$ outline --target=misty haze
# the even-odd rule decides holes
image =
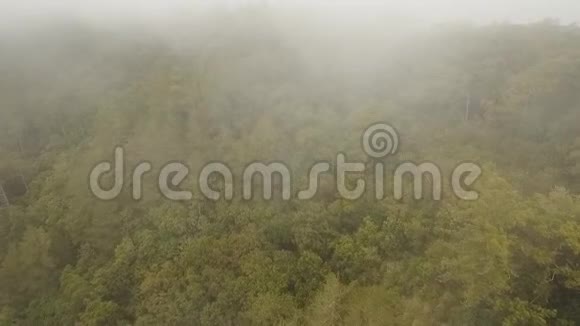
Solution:
[[[580,325],[580,25],[580,3],[571,0],[315,1],[155,1],[24,1],[0,4],[0,325],[296,325],[328,326],[423,325]]]

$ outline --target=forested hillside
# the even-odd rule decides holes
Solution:
[[[20,31],[19,38],[0,33],[0,181],[24,179],[28,190],[25,195],[9,196],[10,206],[0,210],[0,325],[580,325],[580,28],[547,21],[526,25],[497,24],[485,26],[445,25],[402,31],[395,22],[385,23],[371,33],[301,16],[301,21],[260,8],[250,8],[147,28],[136,24],[103,27],[72,20],[47,23],[45,27]],[[281,161],[292,167],[297,188],[305,184],[309,166],[319,160],[333,160],[340,151],[353,160],[368,160],[359,143],[364,128],[382,120],[397,128],[401,138],[400,151],[385,162],[389,167],[405,161],[436,162],[446,174],[460,161],[477,162],[485,171],[475,185],[480,197],[477,201],[461,201],[445,188],[442,201],[413,199],[411,195],[396,201],[388,189],[385,200],[376,201],[372,192],[355,201],[339,198],[331,178],[322,179],[322,189],[313,200],[209,200],[200,195],[196,183],[200,168],[212,160],[226,162],[238,177],[247,163]],[[186,161],[192,174],[180,187],[194,191],[193,201],[172,202],[159,195],[155,172],[144,176],[144,199],[133,201],[129,187],[114,201],[101,201],[91,194],[88,183],[90,170],[99,162],[112,159],[116,145],[125,148],[127,184],[133,165],[149,160],[155,171],[168,161]]]

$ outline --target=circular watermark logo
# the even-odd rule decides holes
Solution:
[[[366,154],[374,158],[384,158],[397,152],[399,145],[399,136],[395,128],[385,123],[377,123],[367,128],[364,133],[362,139],[362,145]]]

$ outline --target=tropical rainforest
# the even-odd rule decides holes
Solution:
[[[95,24],[69,19],[0,33],[0,177],[7,200],[0,211],[0,325],[560,325],[580,325],[580,27],[549,20],[534,23],[440,24],[424,28],[407,26],[404,21],[357,21],[346,24],[301,13],[280,13],[265,7],[251,6],[244,9],[183,17],[157,24]],[[444,185],[442,200],[413,198],[411,186],[400,201],[393,198],[389,172],[385,173],[386,197],[378,201],[371,190],[357,201],[340,198],[331,175],[322,177],[320,191],[312,200],[282,200],[275,190],[273,200],[209,200],[198,193],[197,174],[207,162],[226,162],[237,177],[248,162],[283,162],[292,168],[296,190],[305,184],[311,164],[344,153],[351,159],[374,164],[359,145],[366,126],[384,121],[397,128],[401,139],[398,152],[384,160],[387,171],[401,162],[435,162],[446,175],[460,162],[476,162],[484,172],[472,187],[479,193],[479,200],[461,201]],[[92,195],[88,183],[90,170],[101,161],[112,161],[116,145],[125,148],[125,187],[120,197],[106,202]],[[179,188],[193,191],[192,201],[169,201],[158,192],[155,172],[169,161],[185,162],[192,172]],[[144,161],[151,162],[154,172],[145,175],[142,200],[131,198],[131,168]],[[215,189],[224,186],[220,179],[213,180]]]

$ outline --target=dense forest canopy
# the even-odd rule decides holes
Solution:
[[[580,323],[580,27],[549,20],[526,24],[445,24],[412,28],[407,22],[392,20],[339,20],[256,5],[234,10],[217,10],[153,24],[134,23],[99,25],[73,19],[56,19],[31,28],[15,28],[0,35],[0,174],[10,205],[0,209],[0,325],[575,325]],[[209,200],[200,195],[195,178],[204,165],[215,160],[227,163],[238,178],[245,164],[256,161],[282,161],[292,168],[297,186],[304,185],[311,165],[318,160],[331,160],[340,152],[371,165],[360,146],[360,135],[368,125],[383,121],[396,127],[401,137],[400,150],[385,162],[390,168],[401,162],[436,162],[446,174],[459,162],[476,161],[485,171],[474,186],[480,195],[477,201],[461,201],[445,188],[442,200],[413,200],[411,189],[401,201],[389,196],[378,202],[371,191],[356,202],[339,197],[331,177],[321,179],[321,190],[313,200]],[[133,201],[129,187],[113,201],[100,201],[89,191],[88,176],[95,164],[112,158],[115,146],[124,146],[127,168],[148,160],[156,173],[167,161],[185,161],[193,173],[179,186],[195,193],[192,201],[171,202],[158,193],[154,172],[144,177],[144,199]]]

